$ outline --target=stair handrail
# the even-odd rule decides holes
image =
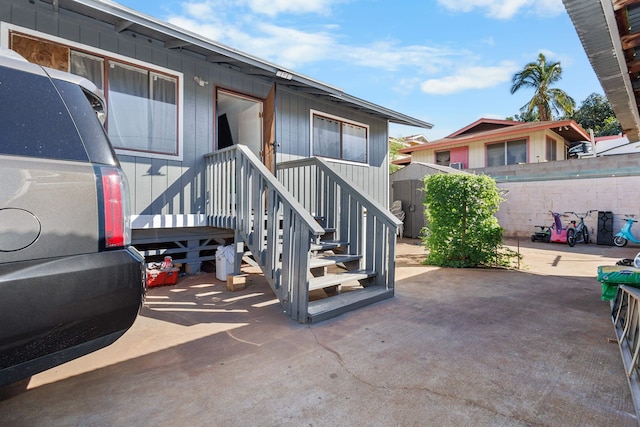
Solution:
[[[251,251],[288,315],[299,322],[306,322],[308,314],[309,260],[312,241],[317,241],[325,231],[312,215],[297,201],[248,147],[238,144],[206,155],[207,218],[210,226],[235,229],[236,246],[246,244]],[[239,258],[237,254],[234,272],[239,272]]]
[[[290,186],[289,191],[329,229],[335,229],[339,240],[348,242],[349,254],[362,256],[361,268],[376,273],[372,284],[383,286],[390,290],[394,289],[395,271],[395,245],[399,227],[403,223],[389,211],[339,175],[326,161],[317,157],[299,159],[277,164],[278,178],[285,187]]]
[[[235,152],[240,152],[242,156],[247,159],[265,181],[267,186],[273,188],[286,204],[292,208],[301,218],[308,227],[314,236],[319,236],[323,234],[324,230],[315,219],[289,192],[250,149],[244,145],[237,144],[205,155],[205,159],[207,159],[207,165],[211,164],[209,159],[220,157],[226,157]],[[211,209],[207,209],[207,216],[210,216]],[[214,208],[210,203],[207,208]],[[234,158],[238,158],[235,154]]]
[[[363,192],[352,185],[331,168],[325,160],[317,157],[303,158],[289,161],[278,164],[277,169],[280,170],[303,166],[319,166],[326,174],[331,176],[341,187],[349,189],[352,194],[362,205],[366,207],[367,212],[384,219],[390,225],[397,227],[404,224],[387,209],[374,200],[366,197]]]

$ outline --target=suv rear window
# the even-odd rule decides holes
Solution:
[[[105,130],[98,119],[91,103],[95,100],[93,94],[84,91],[76,84],[54,78],[53,81],[61,96],[66,104],[75,123],[91,162],[112,165],[117,165],[116,155],[109,142]]]
[[[81,139],[65,105],[49,78],[0,66],[0,154],[5,154],[65,160],[87,161],[88,157]]]

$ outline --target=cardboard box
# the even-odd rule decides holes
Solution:
[[[247,276],[246,274],[228,274],[227,277],[227,290],[234,292],[237,291],[244,290],[246,286]]]

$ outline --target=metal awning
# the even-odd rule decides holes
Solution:
[[[89,17],[112,26],[114,31],[119,33],[128,32],[162,43],[166,49],[178,49],[208,62],[217,64],[247,74],[266,78],[296,91],[307,93],[325,100],[383,118],[393,123],[429,129],[434,126],[429,123],[372,103],[347,94],[339,88],[326,84],[214,41],[210,40],[181,28],[143,14],[108,0],[40,0],[47,3],[57,12],[69,11]]]
[[[568,0],[562,0],[571,19],[591,64],[624,132],[631,142],[640,140],[640,116],[638,107],[640,100],[640,61],[636,59],[636,50],[640,55],[640,2],[635,0]]]

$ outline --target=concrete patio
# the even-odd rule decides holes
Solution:
[[[607,303],[600,300],[601,286],[595,279],[597,265],[610,265],[622,258],[633,258],[640,248],[581,245],[571,248],[565,245],[508,241],[514,250],[519,246],[524,258],[520,271],[484,269],[445,269],[420,265],[425,253],[415,240],[403,239],[397,246],[396,297],[318,324],[304,325],[292,322],[282,311],[259,274],[251,274],[246,290],[231,293],[212,273],[181,278],[177,285],[150,289],[145,307],[131,330],[112,346],[31,378],[28,390],[0,402],[0,424],[15,426],[234,425],[293,426],[370,425],[498,426],[565,425],[596,426],[638,426],[617,343],[610,341],[614,336]]]

